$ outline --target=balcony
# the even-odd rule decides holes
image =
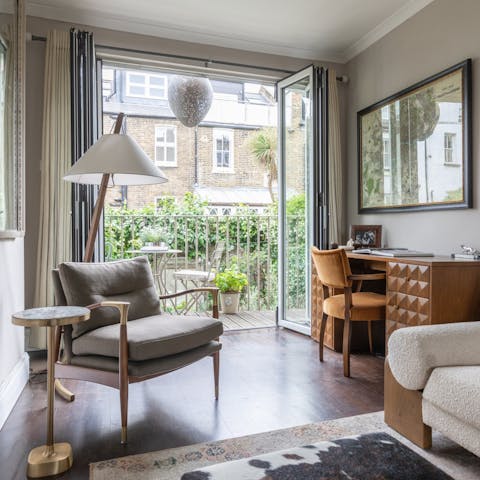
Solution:
[[[275,325],[275,310],[277,305],[278,251],[278,220],[276,215],[268,214],[237,213],[229,216],[192,214],[160,214],[142,215],[126,213],[117,213],[111,210],[106,212],[104,222],[106,260],[111,260],[131,257],[142,247],[141,232],[147,227],[161,230],[163,241],[172,249],[181,252],[170,256],[164,263],[160,271],[162,288],[170,292],[182,290],[184,286],[174,278],[174,272],[181,269],[205,270],[212,251],[219,241],[225,241],[226,250],[221,262],[220,270],[235,263],[247,276],[249,283],[241,297],[240,311],[238,315],[221,315],[226,330],[272,326]],[[198,299],[191,310],[198,312],[205,308],[203,301]]]

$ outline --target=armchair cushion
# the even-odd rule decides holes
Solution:
[[[390,368],[396,380],[406,389],[417,390],[424,389],[432,371],[435,367],[480,365],[480,322],[465,322],[461,323],[443,324],[404,328],[397,330],[390,336],[388,344],[388,355]]]
[[[147,257],[138,257],[132,259],[101,263],[66,262],[59,265],[59,274],[67,305],[85,306],[108,300],[118,300],[131,302],[127,319],[132,320],[160,314],[160,303]],[[106,307],[93,310],[90,320],[73,325],[73,338],[78,337],[86,332],[119,322],[118,312],[115,308]]]
[[[211,317],[188,316],[161,314],[127,322],[128,353],[129,360],[136,361],[141,361],[160,358],[194,349],[218,338],[223,332],[223,323]],[[119,333],[120,329],[118,324],[104,326],[88,332],[73,341],[73,355],[99,355],[107,357],[119,357]]]
[[[359,292],[352,294],[351,320],[356,321],[377,320],[381,320],[385,318],[385,296],[376,293],[368,292]],[[326,314],[338,318],[344,319],[345,315],[345,297],[343,293],[326,298],[323,303],[323,309]]]
[[[480,366],[454,366],[452,367],[440,367],[433,370],[423,392],[423,402],[427,401],[443,411],[453,415],[463,422],[469,425],[473,425],[480,430]],[[480,438],[477,442],[480,446]]]

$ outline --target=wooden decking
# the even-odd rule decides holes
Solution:
[[[220,318],[224,325],[224,330],[227,331],[248,329],[266,327],[271,327],[276,326],[275,311],[271,310],[263,310],[261,311],[241,311],[237,314],[226,314],[220,313]]]

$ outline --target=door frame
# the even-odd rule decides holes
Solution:
[[[284,261],[285,255],[284,243],[285,229],[286,190],[284,156],[284,129],[285,119],[283,90],[289,86],[308,76],[311,84],[312,127],[311,151],[309,160],[311,173],[313,177],[308,195],[311,203],[310,216],[306,225],[308,244],[319,246],[319,248],[327,248],[328,242],[328,167],[326,159],[328,158],[328,112],[327,71],[324,67],[309,66],[277,82],[278,116],[278,175],[279,183],[278,234],[278,266],[279,294],[277,316],[277,325],[311,336],[311,319],[308,327],[286,319],[285,314],[285,296],[284,291],[286,270]],[[307,299],[311,298],[311,263],[307,254],[306,263],[306,295]],[[307,302],[307,315],[311,318],[311,305]]]

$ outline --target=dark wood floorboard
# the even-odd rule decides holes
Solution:
[[[88,479],[88,463],[110,458],[272,430],[313,422],[382,410],[383,406],[383,359],[367,355],[352,355],[352,379],[343,378],[341,355],[326,349],[324,365],[318,362],[318,345],[307,337],[282,329],[269,328],[247,331],[231,332],[224,335],[220,371],[220,400],[215,402],[213,394],[213,369],[210,357],[169,375],[131,386],[129,398],[129,445],[120,446],[120,414],[118,390],[86,382],[64,381],[76,393],[76,400],[70,405],[57,397],[55,405],[56,441],[69,441],[74,450],[74,466],[70,471],[57,477],[64,479]],[[32,447],[45,443],[46,385],[42,376],[38,376],[26,386],[17,404],[0,432],[0,480],[25,479],[26,457]]]

